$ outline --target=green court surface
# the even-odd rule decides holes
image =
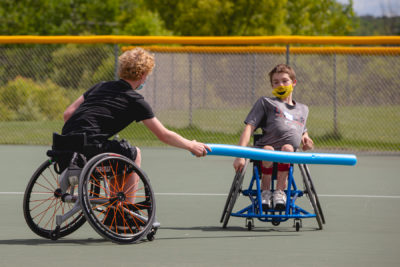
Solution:
[[[298,233],[293,227],[293,219],[278,226],[255,220],[255,229],[248,231],[243,218],[231,217],[227,229],[223,229],[219,221],[234,174],[232,166],[233,158],[216,156],[196,158],[186,151],[169,148],[142,148],[142,166],[149,177],[156,195],[157,207],[157,219],[162,223],[154,241],[128,245],[118,245],[103,239],[87,223],[71,235],[56,241],[47,240],[35,235],[26,225],[22,210],[23,191],[32,173],[46,158],[45,153],[48,147],[36,146],[0,146],[1,170],[0,185],[0,266],[400,266],[400,178],[400,156],[358,156],[357,166],[310,165],[311,173],[327,221],[323,230],[318,230],[315,218],[303,219],[303,226]],[[235,211],[249,204],[248,198],[240,196],[235,206]],[[311,210],[310,204],[305,197],[298,200],[303,208]],[[243,185],[248,186],[248,176]],[[296,169],[295,177],[300,177]]]

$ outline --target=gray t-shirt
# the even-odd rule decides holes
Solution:
[[[287,144],[291,144],[295,150],[300,146],[302,135],[307,131],[306,122],[309,111],[306,105],[294,102],[293,106],[283,102],[278,98],[261,97],[257,100],[244,122],[246,124],[250,124],[257,128],[262,128],[262,137],[256,142],[255,146],[260,147],[267,145],[273,146],[275,150],[280,150],[283,145]]]

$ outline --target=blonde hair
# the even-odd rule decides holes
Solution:
[[[138,47],[136,48],[125,52],[119,57],[118,68],[118,74],[120,78],[135,81],[140,80],[144,74],[150,74],[155,65],[154,55],[143,49],[143,48]]]

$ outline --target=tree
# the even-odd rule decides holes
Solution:
[[[287,35],[291,34],[302,35],[346,35],[354,31],[355,23],[355,15],[352,6],[352,1],[347,5],[338,3],[334,0],[189,0],[185,1],[163,0],[147,1],[147,6],[154,12],[158,12],[164,21],[167,28],[176,34],[192,36],[199,35],[232,36],[237,35],[241,36],[256,35]]]
[[[144,0],[128,1],[130,0],[20,0],[2,0],[0,6],[0,34],[5,35],[77,35],[88,34],[99,35],[118,34],[137,35],[170,34],[165,29],[162,21],[157,14],[147,11],[144,5]]]
[[[292,34],[301,35],[346,35],[352,33],[357,25],[351,2],[347,5],[338,3],[334,0],[187,0],[183,1],[173,0],[73,0],[2,0],[0,6],[0,35],[20,35],[24,34],[39,35],[78,35],[89,34],[98,35],[103,34],[150,35],[217,36],[233,36],[288,35]]]
[[[287,0],[238,0],[234,1],[230,0],[193,0],[183,1],[161,0],[154,0],[147,3],[150,9],[158,12],[163,19],[167,28],[176,34],[187,36],[200,36],[204,35],[219,36],[257,35],[280,34],[288,34],[289,30],[285,25],[286,10],[285,7]]]

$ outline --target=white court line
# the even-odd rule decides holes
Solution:
[[[17,195],[24,194],[24,192],[0,192],[0,195]]]
[[[350,198],[379,198],[396,199],[400,199],[400,195],[398,196],[394,195],[390,196],[378,195],[342,195],[334,194],[336,195],[328,194],[320,194],[319,197]],[[168,196],[227,196],[227,194],[217,193],[155,193],[155,195]],[[0,192],[0,195],[22,195],[25,193],[23,192]]]
[[[317,196],[322,197],[328,197],[347,198],[383,198],[400,199],[400,195],[398,196],[393,196],[373,195],[334,195],[322,194]],[[155,195],[175,196],[227,196],[227,194],[213,193],[155,193]]]
[[[396,199],[400,199],[400,196],[391,196],[373,195],[330,195],[322,194],[317,196],[324,197],[340,197],[357,198],[385,198]]]

